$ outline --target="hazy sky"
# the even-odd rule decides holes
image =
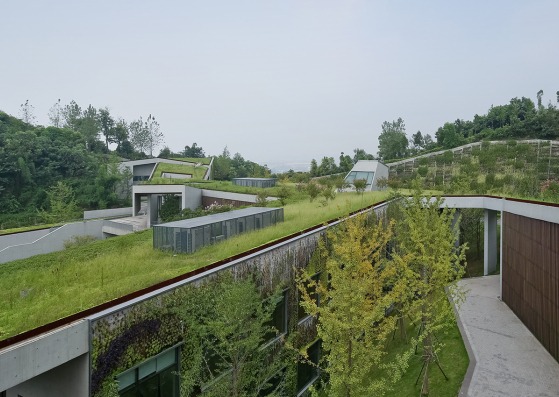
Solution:
[[[227,144],[231,153],[240,152],[245,158],[274,167],[279,162],[308,165],[311,159],[351,153],[356,146],[376,154],[381,123],[403,117],[409,136],[418,130],[432,135],[443,122],[485,113],[491,105],[505,104],[513,97],[536,97],[537,90],[544,89],[544,102],[555,101],[559,83],[559,0],[534,0],[404,1],[312,0],[89,1],[22,1],[2,0],[0,7],[0,110],[19,116],[20,106],[27,98],[34,107],[39,124],[48,124],[47,110],[60,98],[64,105],[73,99],[82,106],[108,107],[113,115],[130,121],[153,114],[159,122],[167,145],[176,152],[196,141],[209,154],[219,154]]]

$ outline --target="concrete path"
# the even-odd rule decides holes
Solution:
[[[499,275],[461,280],[460,284],[468,290],[466,300],[459,309],[459,323],[464,340],[470,356],[470,367],[465,377],[460,396],[478,396],[489,397],[493,396],[552,397],[559,397],[559,364],[530,332],[505,303],[499,299]]]

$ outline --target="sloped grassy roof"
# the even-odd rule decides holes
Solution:
[[[201,249],[192,254],[176,254],[152,249],[152,230],[94,242],[49,254],[41,255],[0,265],[3,274],[0,280],[0,340],[7,338],[127,294],[169,279],[278,239],[383,200],[388,196],[388,192],[370,192],[362,195],[354,193],[341,193],[325,207],[318,201],[310,202],[306,200],[284,206],[284,222],[256,232],[247,233]]]

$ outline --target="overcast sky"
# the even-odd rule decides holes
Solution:
[[[308,165],[311,159],[350,153],[357,147],[376,154],[381,123],[403,117],[409,137],[418,130],[433,135],[444,122],[485,113],[490,106],[508,103],[512,97],[536,97],[537,90],[544,89],[544,103],[554,100],[559,86],[559,0],[533,0],[405,1],[311,0],[87,1],[22,1],[2,0],[0,7],[0,109],[19,117],[21,105],[27,98],[34,107],[39,124],[48,124],[47,110],[60,98],[64,105],[73,99],[82,106],[108,107],[113,115],[128,121],[153,114],[159,122],[167,145],[175,152],[196,141],[209,154],[220,154],[226,145],[232,153],[239,152],[247,159],[274,167],[281,163]]]

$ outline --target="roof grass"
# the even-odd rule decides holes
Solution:
[[[0,265],[3,274],[0,280],[0,340],[7,338],[94,306],[243,252],[288,235],[339,217],[387,198],[389,192],[370,192],[362,195],[354,193],[340,193],[325,206],[319,202],[301,201],[284,206],[284,222],[267,228],[239,235],[214,245],[203,248],[192,254],[177,254],[153,249],[151,230],[89,243],[69,248],[63,251],[37,256]]]
[[[208,165],[211,163],[212,157],[199,158],[185,157],[172,157],[171,160],[181,161],[186,162],[198,164],[199,163],[204,165]]]
[[[192,179],[203,179],[208,169],[206,166],[196,166],[192,164],[187,163],[183,164],[158,163],[153,173],[152,181],[164,181],[173,180],[173,178],[165,178],[161,175],[166,172],[168,173],[187,174],[192,175]],[[177,179],[175,180],[183,181],[183,179]]]

